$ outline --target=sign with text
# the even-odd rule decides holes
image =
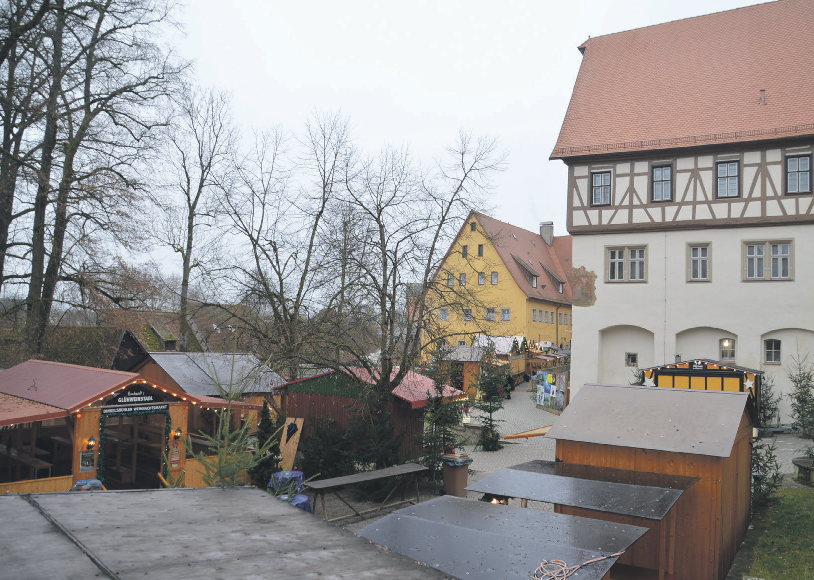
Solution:
[[[166,403],[155,404],[137,405],[121,407],[108,407],[101,409],[104,416],[119,416],[132,414],[134,413],[147,414],[151,412],[160,412],[168,410],[170,404]]]
[[[143,385],[138,385],[134,384],[129,386],[122,392],[113,398],[107,405],[121,405],[134,404],[153,403],[162,401],[154,393],[145,389]]]

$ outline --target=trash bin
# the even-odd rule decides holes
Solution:
[[[457,454],[444,454],[441,458],[444,464],[443,469],[444,491],[446,494],[458,497],[466,497],[466,493],[465,488],[468,482],[468,467],[474,460],[467,455]]]

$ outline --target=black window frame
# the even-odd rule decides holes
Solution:
[[[735,160],[716,160],[715,167],[715,183],[716,199],[734,199],[742,197],[741,194],[741,173],[741,163],[739,159]],[[737,191],[735,195],[721,195],[720,186],[720,179],[727,179],[727,192],[728,190],[728,180],[734,177],[737,181]],[[727,175],[723,177],[720,177],[719,172],[719,167],[722,165],[729,165],[731,164],[735,164],[738,172],[733,176],[728,174],[729,169],[727,166]]]
[[[669,202],[673,200],[674,186],[673,188],[675,174],[672,163],[668,164],[652,165],[650,175],[651,179],[650,196],[650,200],[654,203]],[[663,197],[663,188],[662,191],[662,199],[656,199],[655,196],[656,183],[662,184],[662,189],[665,182],[669,183],[669,197]],[[656,170],[662,170],[669,169],[670,173],[670,179],[655,179]]]
[[[478,257],[483,257],[484,253],[484,244],[479,244],[478,247]]]
[[[468,245],[462,245],[462,250],[461,250],[463,259],[468,257]]]
[[[475,221],[471,221],[470,224],[471,231],[473,232],[477,230],[477,224]]]
[[[789,154],[785,156],[783,165],[784,185],[784,193],[787,195],[810,195],[814,189],[812,185],[812,157],[811,153],[803,153],[799,154]],[[808,189],[804,191],[789,191],[789,174],[788,161],[791,159],[801,159],[802,157],[808,160],[808,170],[804,172],[808,174]],[[799,175],[801,172],[799,169],[793,173],[798,174],[798,185],[799,183]]]
[[[590,176],[591,206],[595,207],[612,205],[613,185],[613,176],[611,170],[605,170],[601,171],[594,171],[590,173]],[[601,188],[608,187],[608,202],[595,203],[594,191],[594,187],[599,187]],[[594,185],[594,176],[599,175],[608,175],[609,184],[602,183],[598,186]]]

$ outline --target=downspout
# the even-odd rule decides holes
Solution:
[[[555,329],[556,327],[555,335],[556,337],[555,344],[558,348],[559,342],[559,309],[561,305],[556,307],[555,314]]]
[[[665,230],[664,235],[664,281],[663,279],[664,287],[663,312],[663,328],[662,332],[663,340],[663,354],[662,361],[667,362],[666,351],[667,321],[667,270],[668,266],[667,257],[667,233]]]

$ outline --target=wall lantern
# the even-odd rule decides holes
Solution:
[[[182,435],[182,431],[180,427],[175,430],[174,437],[175,440],[179,440],[180,439]]]
[[[92,450],[94,449],[97,442],[94,436],[92,436],[88,439],[87,446],[87,450],[91,451]]]

